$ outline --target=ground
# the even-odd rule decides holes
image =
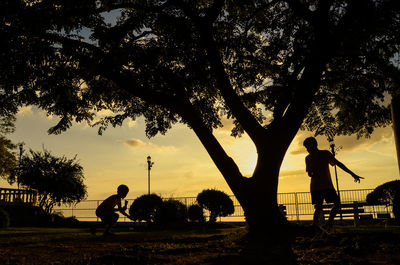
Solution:
[[[51,264],[57,265],[66,264],[175,264],[239,264],[243,258],[241,244],[246,229],[242,226],[222,226],[215,228],[204,228],[177,230],[153,231],[132,231],[127,227],[117,228],[115,236],[90,235],[87,228],[10,228],[0,231],[0,264],[38,264],[42,265]],[[298,234],[294,246],[294,250],[299,264],[386,264],[400,264],[400,226],[370,225],[356,228],[349,226],[338,226],[334,235],[317,237],[309,233]]]

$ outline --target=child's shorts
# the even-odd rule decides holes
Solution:
[[[116,223],[119,218],[119,216],[118,214],[114,212],[108,213],[100,213],[96,212],[96,215],[101,219],[104,224],[112,224]]]
[[[335,190],[333,189],[325,189],[327,190],[323,190],[311,191],[312,203],[313,204],[323,204],[324,199],[327,203],[335,203],[339,202],[339,198]]]

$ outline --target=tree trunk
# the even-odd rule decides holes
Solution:
[[[392,123],[394,134],[395,141],[397,153],[397,158],[399,169],[400,172],[400,89],[399,89],[396,94],[392,95],[391,109],[392,119]]]
[[[276,170],[269,167],[265,167],[256,170],[256,175],[241,185],[240,189],[234,192],[239,201],[244,211],[248,229],[247,241],[245,245],[245,250],[244,257],[248,264],[295,264],[296,260],[292,248],[293,231],[290,227],[289,223],[279,209],[277,202],[277,196],[276,183],[278,179],[280,164],[276,164]]]

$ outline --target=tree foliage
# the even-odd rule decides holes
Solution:
[[[376,187],[372,192],[367,195],[366,200],[368,204],[375,205],[393,205],[393,201],[396,193],[398,191],[400,191],[400,180],[393,180],[395,181],[390,181]]]
[[[0,177],[6,179],[13,174],[17,167],[17,161],[15,155],[16,154],[12,151],[17,147],[11,140],[7,139],[5,135],[14,132],[15,126],[15,116],[11,114],[5,114],[0,112]]]
[[[101,131],[109,125],[120,125],[126,117],[135,119],[142,114],[146,119],[148,136],[166,132],[176,122],[188,122],[183,112],[188,110],[183,102],[190,103],[209,129],[221,126],[221,116],[235,119],[234,135],[243,133],[243,123],[233,109],[231,96],[224,92],[220,78],[226,78],[243,104],[261,124],[266,125],[283,118],[285,111],[304,95],[298,83],[307,72],[314,52],[320,53],[324,62],[314,100],[303,126],[318,133],[327,133],[369,135],[375,127],[389,124],[389,110],[383,102],[385,92],[390,92],[398,81],[396,75],[398,71],[391,62],[399,47],[399,22],[396,1],[371,0],[355,1],[170,1],[132,1],[35,1],[2,1],[1,8],[4,19],[1,30],[3,35],[2,44],[5,48],[1,60],[5,67],[0,76],[2,81],[1,92],[12,103],[35,104],[53,114],[60,116],[60,122],[49,131],[57,133],[68,128],[73,120],[84,121],[99,125]],[[103,109],[111,110],[116,114],[93,123],[94,113]],[[107,23],[105,17],[114,9],[115,23]],[[216,68],[218,58],[223,70],[220,74]],[[214,50],[217,57],[211,57]]]
[[[60,157],[53,156],[49,151],[37,152],[30,150],[30,154],[22,157],[19,177],[17,175],[19,183],[24,186],[38,191],[39,200],[39,205],[46,213],[50,213],[55,205],[77,203],[86,198],[87,194],[86,186],[84,182],[83,167],[76,161],[76,157],[69,159],[64,156]]]
[[[234,207],[232,199],[225,193],[221,191],[213,189],[207,189],[200,192],[197,196],[197,201],[200,206],[210,212],[209,223],[215,223],[218,217],[224,217],[234,213]]]

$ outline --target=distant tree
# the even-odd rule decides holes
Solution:
[[[11,140],[7,139],[5,135],[14,132],[15,127],[14,122],[15,124],[15,116],[11,114],[2,114],[0,110],[0,177],[4,179],[8,179],[17,168],[17,160],[14,152],[12,151],[17,147]]]
[[[1,55],[0,93],[10,108],[26,104],[35,104],[49,113],[60,117],[60,121],[48,131],[58,134],[70,127],[73,121],[85,121],[99,126],[100,132],[109,126],[121,125],[125,118],[135,119],[140,116],[145,117],[147,137],[166,133],[176,122],[184,123],[194,131],[243,208],[250,234],[282,247],[281,262],[291,263],[286,257],[292,257],[286,220],[278,210],[277,195],[280,168],[288,147],[301,127],[322,134],[334,135],[345,134],[370,135],[375,127],[384,126],[390,124],[390,111],[383,98],[399,86],[399,70],[392,60],[399,51],[400,25],[398,0],[262,0],[240,1],[213,0],[197,1],[186,0],[114,1],[51,1],[0,1],[0,10],[3,22],[0,26],[2,51]],[[222,126],[224,118],[232,119],[235,125],[232,134],[237,136],[246,133],[254,143],[258,155],[256,167],[250,177],[245,177],[212,133],[214,129]],[[96,121],[95,114],[104,109],[111,110],[114,114]],[[108,23],[104,18],[112,10],[116,23]]]
[[[37,152],[30,150],[30,154],[22,157],[20,173],[18,177],[18,180],[20,184],[31,189],[37,190],[39,198],[38,201],[41,208],[47,213],[51,213],[54,206],[62,204],[70,204],[77,203],[86,198],[87,194],[86,186],[84,183],[83,167],[77,163],[75,156],[73,159],[68,159],[64,156],[60,157],[53,156],[49,151]]]
[[[199,205],[210,212],[209,223],[215,223],[218,217],[224,217],[234,213],[234,207],[233,202],[229,196],[225,193],[221,191],[213,189],[207,189],[200,192],[197,196],[197,201]]]
[[[366,200],[368,204],[375,205],[393,205],[393,202],[396,192],[400,190],[400,180],[393,180],[395,181],[390,181],[378,186],[371,192],[367,195]]]
[[[130,207],[129,212],[130,216],[135,220],[151,222],[154,222],[154,217],[155,213],[158,208],[162,203],[162,198],[159,196],[155,194],[147,194],[139,197],[135,199]]]

